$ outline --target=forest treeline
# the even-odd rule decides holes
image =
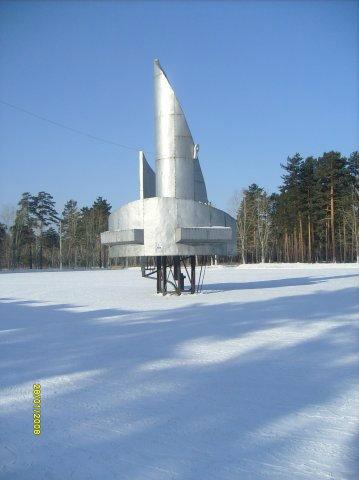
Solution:
[[[56,268],[63,266],[71,268],[83,267],[90,268],[107,266],[107,250],[100,242],[100,233],[107,230],[108,220],[111,208],[110,204],[100,196],[93,202],[92,206],[79,209],[75,200],[70,200],[65,204],[63,212],[60,216],[55,208],[55,202],[51,194],[43,191],[34,196],[28,192],[23,193],[14,216],[13,222],[10,218],[6,223],[0,223],[0,260],[2,268]]]
[[[231,201],[233,212],[237,219],[238,233],[238,257],[231,260],[243,263],[271,262],[359,262],[359,154],[356,150],[347,158],[338,152],[330,151],[318,158],[310,157],[304,158],[299,154],[289,157],[282,167],[284,171],[278,193],[269,193],[255,183],[234,195]],[[107,230],[111,205],[99,196],[90,207],[79,208],[75,200],[69,199],[60,215],[56,210],[54,198],[49,193],[42,191],[35,195],[24,192],[13,215],[2,215],[0,226],[0,268],[57,268],[61,265],[68,268],[86,267],[90,268],[108,266],[107,248],[100,244],[100,232]]]
[[[287,162],[282,165],[284,172],[278,193],[270,194],[254,183],[232,199],[237,219],[238,233],[238,253],[242,262],[359,262],[359,155],[356,150],[347,159],[338,152],[325,152],[320,158],[308,157],[304,159],[299,153],[287,158]]]

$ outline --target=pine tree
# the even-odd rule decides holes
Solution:
[[[7,234],[7,230],[6,225],[0,222],[0,268],[5,267],[5,257]]]
[[[324,200],[325,207],[327,214],[325,218],[327,221],[327,237],[328,251],[330,248],[331,254],[331,260],[335,263],[337,259],[336,232],[336,205],[339,198],[342,195],[345,188],[346,169],[346,159],[338,152],[330,151],[332,152],[326,152],[318,160],[318,173],[320,184],[321,193]]]
[[[105,248],[101,244],[100,233],[108,229],[108,218],[111,210],[111,206],[106,200],[99,196],[95,201],[92,206],[94,217],[95,248],[97,252],[98,260],[99,267],[102,268],[106,262],[105,261]]]
[[[303,214],[306,219],[307,255],[307,262],[313,262],[313,250],[314,228],[314,223],[316,207],[316,190],[317,186],[316,173],[316,167],[317,161],[312,157],[307,157],[300,167],[299,178],[300,185],[299,189],[301,204],[301,209]]]
[[[240,256],[243,264],[247,264],[247,239],[248,217],[247,199],[246,197],[247,193],[245,189],[240,192],[236,191],[232,197],[230,201],[231,210],[232,210],[231,214],[236,217],[237,229],[237,249]]]
[[[245,243],[247,247],[247,258],[248,256],[253,263],[259,261],[264,262],[268,256],[270,221],[270,215],[269,198],[267,194],[262,188],[255,184],[251,184],[244,192],[245,201],[242,206],[246,208],[246,234]]]
[[[39,231],[39,265],[41,270],[43,267],[43,240],[44,228],[48,226],[53,223],[58,223],[58,216],[57,212],[55,208],[55,203],[52,196],[48,192],[40,191],[37,196],[33,196],[31,200],[30,206],[30,210],[36,221],[36,225]]]
[[[294,262],[299,260],[304,261],[304,248],[303,225],[303,211],[302,207],[303,203],[302,192],[300,187],[303,159],[298,152],[292,157],[288,157],[285,165],[281,164],[282,168],[287,172],[282,176],[283,184],[280,188],[281,192],[286,194],[286,198],[291,210],[290,217],[291,222],[290,230],[293,237],[294,255]]]
[[[288,239],[288,231],[286,223],[288,215],[287,204],[285,200],[285,194],[281,194],[273,193],[270,198],[270,206],[271,228],[272,235],[271,236],[271,240],[272,260],[279,262],[289,262]]]
[[[78,250],[79,238],[78,239],[79,233],[80,213],[77,207],[77,202],[72,199],[65,203],[64,209],[62,213],[62,233],[64,241],[65,260],[68,266],[73,266],[71,267],[76,268],[77,264]]]
[[[46,253],[48,254],[47,263],[49,265],[53,268],[57,265],[57,261],[59,246],[59,233],[52,227],[51,227],[44,231],[43,238],[43,247]]]
[[[357,263],[359,263],[359,152],[355,151],[350,156],[347,163],[349,182],[349,206],[346,217],[347,224],[351,232],[352,240],[352,253],[355,258]]]
[[[13,267],[17,267],[20,263],[24,263],[22,260],[22,255],[24,248],[28,256],[27,260],[30,270],[33,265],[33,245],[35,237],[34,234],[34,219],[31,210],[31,205],[33,198],[29,192],[24,192],[18,204],[14,224],[11,228],[12,238],[12,249],[13,253],[12,258]]]

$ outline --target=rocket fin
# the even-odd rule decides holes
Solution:
[[[140,199],[148,198],[156,196],[156,180],[154,172],[148,163],[146,159],[143,151],[139,151],[139,168],[140,190]]]

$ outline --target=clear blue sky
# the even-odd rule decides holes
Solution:
[[[142,148],[147,152],[154,151],[152,61],[158,56],[184,108],[194,139],[201,146],[200,158],[210,200],[218,207],[226,208],[232,192],[254,182],[274,192],[280,183],[280,163],[296,152],[315,156],[333,148],[347,154],[358,148],[359,117],[358,112],[358,2],[343,1],[212,2],[33,2],[0,2],[0,98],[50,119],[113,141]],[[70,198],[78,200],[80,206],[90,204],[99,195],[107,198],[115,208],[138,197],[138,161],[136,152],[101,143],[46,123],[0,104],[0,146],[1,164],[0,204],[15,204],[22,192],[44,190],[53,194],[59,208]],[[153,165],[153,153],[148,153],[149,162]]]

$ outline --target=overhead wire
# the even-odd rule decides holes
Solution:
[[[16,110],[20,111],[40,120],[56,126],[63,129],[67,130],[100,142],[113,145],[118,147],[136,151],[141,150],[141,148],[127,145],[103,138],[92,134],[69,126],[59,122],[55,121],[31,111],[28,110],[1,99],[0,100],[0,104],[4,105]]]

